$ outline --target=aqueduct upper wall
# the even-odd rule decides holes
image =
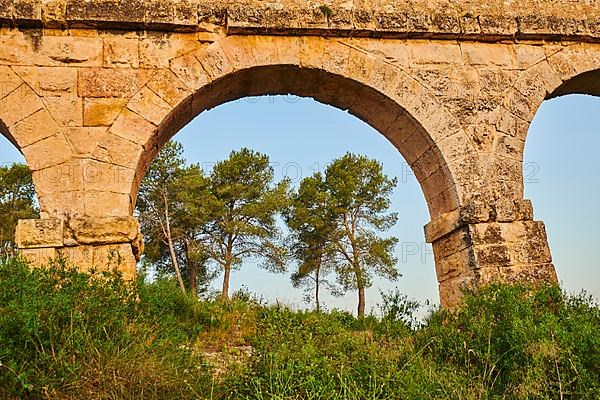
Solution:
[[[38,261],[61,253],[83,268],[99,268],[119,259],[122,270],[132,275],[142,246],[133,212],[138,185],[146,169],[162,145],[200,112],[236,98],[253,95],[294,93],[345,109],[373,126],[395,146],[411,166],[425,194],[432,221],[426,228],[427,239],[433,243],[442,303],[450,305],[456,302],[460,285],[498,280],[556,281],[543,223],[534,220],[532,204],[523,197],[522,155],[529,125],[539,105],[548,98],[571,93],[600,94],[600,8],[597,1],[325,1],[321,3],[294,1],[144,1],[98,0],[0,1],[0,130],[23,152],[32,171],[42,211],[42,220],[21,223],[17,238],[25,254]]]
[[[86,28],[138,30],[143,29],[192,32],[206,30],[206,24],[225,26],[229,33],[274,33],[285,34],[294,33],[335,36],[409,37],[436,38],[470,38],[490,40],[507,39],[567,39],[597,41],[600,37],[600,8],[597,0],[469,0],[465,1],[447,0],[410,0],[406,1],[388,0],[331,0],[313,1],[291,0],[136,0],[0,0],[0,23],[9,26],[37,28]]]

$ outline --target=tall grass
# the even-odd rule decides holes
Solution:
[[[490,286],[467,296],[465,305],[458,313],[435,310],[420,324],[414,317],[416,305],[397,292],[385,295],[379,316],[357,319],[345,312],[318,313],[265,305],[242,292],[229,302],[196,299],[182,294],[172,281],[126,283],[117,275],[90,277],[58,263],[47,269],[31,269],[17,259],[0,264],[0,399],[504,399],[600,399],[600,308],[588,297],[567,295],[554,286],[537,290],[516,286]]]

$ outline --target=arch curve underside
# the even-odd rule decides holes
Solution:
[[[600,69],[598,69],[582,73],[568,80],[559,86],[555,91],[548,95],[547,99],[551,99],[572,94],[579,94],[595,96],[600,96]]]
[[[295,95],[301,97],[312,98],[320,102],[348,112],[370,125],[388,139],[398,150],[413,170],[422,188],[433,218],[456,209],[458,205],[451,174],[444,168],[446,163],[441,152],[424,127],[396,102],[374,89],[356,81],[315,68],[303,68],[293,65],[271,65],[251,68],[235,72],[212,82],[184,100],[171,112],[157,128],[157,144],[148,148],[148,152],[141,157],[138,171],[145,171],[160,148],[194,118],[203,112],[219,105],[246,97],[273,95]],[[439,175],[435,185],[428,184],[427,180],[437,171]],[[335,135],[343,142],[343,132],[331,132]],[[137,181],[131,196],[135,196]]]

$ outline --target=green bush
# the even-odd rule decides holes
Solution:
[[[135,284],[124,282],[119,275],[108,274],[92,277],[75,271],[58,262],[46,269],[32,269],[16,259],[0,264],[0,399],[16,399],[422,399],[600,399],[600,308],[588,297],[567,295],[554,286],[537,290],[518,286],[490,286],[466,295],[464,307],[457,311],[434,310],[423,322],[416,319],[417,304],[396,291],[383,296],[379,319],[373,315],[359,319],[341,310],[324,313],[291,310],[278,306],[267,306],[243,290],[229,301],[201,300],[182,294],[175,283],[166,279],[147,284],[142,278]]]
[[[189,398],[197,395],[194,388],[206,386],[212,380],[206,366],[190,371],[189,366],[203,366],[201,356],[192,353],[182,344],[193,341],[196,327],[192,319],[195,309],[192,301],[164,283],[137,288],[125,282],[117,275],[106,274],[95,278],[79,273],[58,262],[47,269],[30,269],[21,261],[13,260],[0,265],[0,398],[61,398],[171,398],[178,395]]]
[[[600,308],[586,295],[567,296],[557,287],[551,286],[534,291],[527,287],[492,285],[466,297],[466,306],[455,314],[445,311],[436,312],[429,319],[426,327],[417,333],[419,345],[428,345],[425,353],[439,364],[446,364],[465,371],[471,376],[474,388],[483,395],[525,399],[529,398],[544,399],[564,398],[581,399],[597,399],[600,392]]]
[[[244,375],[233,378],[231,398],[264,399],[268,398],[287,399],[522,399],[598,399],[600,394],[600,310],[590,297],[568,296],[555,286],[536,290],[520,286],[489,286],[474,294],[467,294],[464,307],[456,312],[436,310],[421,324],[415,323],[414,313],[418,305],[397,292],[385,295],[381,307],[382,318],[378,321],[371,317],[358,321],[348,314],[336,312],[329,314],[297,312],[276,308],[265,309],[259,317],[257,334],[253,341],[254,355]]]

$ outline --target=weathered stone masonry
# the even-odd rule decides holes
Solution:
[[[596,1],[389,1],[309,1],[87,0],[0,0],[0,131],[23,152],[32,172],[42,212],[41,220],[20,222],[16,238],[24,254],[37,263],[61,254],[84,269],[103,269],[116,265],[132,278],[143,246],[136,220],[132,215],[139,182],[161,146],[201,111],[244,96],[292,93],[345,109],[373,126],[393,144],[411,166],[425,194],[432,221],[426,228],[426,239],[433,243],[442,304],[457,304],[460,285],[502,280],[542,282],[557,280],[542,221],[534,221],[532,204],[523,197],[522,159],[528,127],[539,105],[546,99],[570,93],[600,94],[600,4]]]

